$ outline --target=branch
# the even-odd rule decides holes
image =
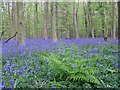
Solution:
[[[2,30],[1,37],[3,35],[5,31],[6,31],[8,30],[4,30],[3,32]]]
[[[18,32],[17,31],[14,35],[4,42],[1,44],[5,44],[6,43],[17,35]]]

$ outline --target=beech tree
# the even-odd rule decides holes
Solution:
[[[17,9],[17,33],[18,31],[17,38],[17,44],[20,45],[25,45],[25,36],[24,23],[24,12],[23,1],[19,2],[16,3]]]
[[[10,36],[13,36],[14,34],[15,31],[16,33],[17,27],[17,15],[16,2],[12,2],[12,29],[10,29]]]
[[[34,38],[38,37],[38,4],[37,0],[35,0],[34,5],[35,5],[34,16]]]
[[[78,3],[75,1],[77,0],[75,0],[74,5],[74,26],[76,34],[76,39],[80,38],[79,37],[78,28],[78,19],[77,15],[78,11]]]
[[[43,38],[46,40],[48,37],[48,26],[47,28],[48,20],[47,22],[48,16],[48,0],[46,0],[44,3],[44,27]]]
[[[117,24],[118,22],[118,16],[117,3],[115,2],[99,2],[94,3],[90,2],[79,3],[74,0],[74,2],[68,2],[62,1],[64,2],[59,2],[53,1],[55,2],[49,2],[48,0],[44,0],[44,2],[37,2],[37,0],[33,0],[36,2],[10,2],[4,3],[6,2],[1,3],[0,11],[3,15],[1,19],[2,21],[2,31],[0,32],[1,38],[6,39],[13,37],[12,39],[16,38],[20,45],[24,44],[25,37],[30,38],[42,38],[46,39],[49,38],[53,38],[54,43],[55,42],[60,38],[69,38],[67,39],[75,38],[77,39],[82,37],[91,38],[99,37],[106,38],[105,40],[110,37],[114,38],[114,39],[118,37],[117,33],[119,32],[116,30],[119,25]],[[3,31],[4,33],[1,32]],[[18,32],[17,34],[15,33]]]
[[[51,6],[52,4],[52,33],[53,41],[56,42],[57,40],[56,27],[56,2],[52,2]]]

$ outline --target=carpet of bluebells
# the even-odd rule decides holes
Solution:
[[[75,39],[63,39],[65,38],[60,39],[56,42],[53,42],[51,38],[50,38],[46,40],[40,39],[26,39],[25,44],[27,45],[23,46],[17,46],[17,42],[14,40],[12,40],[2,46],[2,75],[0,75],[0,79],[2,79],[1,85],[0,87],[7,88],[92,88],[100,88],[112,87],[116,88],[119,86],[118,73],[118,52],[117,54],[118,49],[117,40],[114,40],[109,38],[107,42],[102,38],[98,38],[92,39],[93,38],[85,39],[87,38]]]

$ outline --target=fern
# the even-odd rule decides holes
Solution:
[[[91,62],[94,60],[89,60],[81,58],[80,60],[76,59],[78,60],[69,60],[72,62],[68,63],[66,62],[66,58],[63,58],[62,60],[55,54],[51,54],[51,57],[50,55],[48,59],[47,57],[48,61],[52,64],[50,64],[50,68],[56,67],[57,68],[53,71],[52,71],[56,78],[57,77],[58,77],[62,80],[71,80],[75,81],[78,80],[82,80],[87,82],[91,82],[97,84],[99,84],[99,80],[94,76],[94,73],[98,71],[99,70],[95,67],[90,67],[86,68],[85,65],[87,62]],[[75,68],[71,67],[72,64],[76,64],[78,66]]]

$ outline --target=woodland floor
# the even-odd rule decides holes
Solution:
[[[0,77],[3,81],[1,86],[3,87],[10,88],[91,88],[89,87],[96,88],[101,88],[112,87],[117,88],[119,87],[118,72],[118,52],[117,54],[118,49],[117,40],[111,39],[109,38],[107,42],[105,42],[103,38],[94,38],[96,39],[88,38],[90,39],[82,38],[77,40],[73,39],[72,40],[63,38],[58,40],[57,42],[53,42],[51,38],[50,38],[46,40],[40,39],[29,39],[25,40],[26,46],[17,46],[16,41],[12,40],[2,46],[2,74]]]

